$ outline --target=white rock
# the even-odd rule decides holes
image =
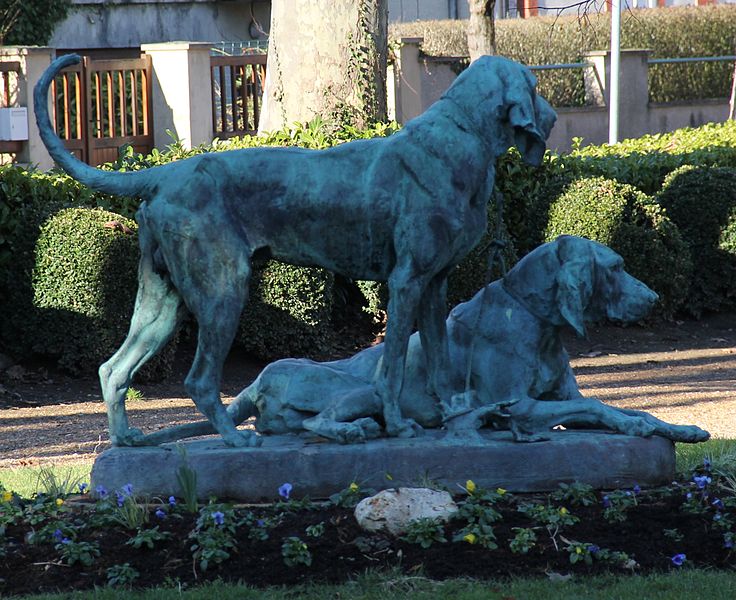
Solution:
[[[359,525],[365,530],[374,532],[384,530],[395,536],[404,533],[408,524],[413,521],[423,518],[430,518],[445,521],[459,509],[448,492],[422,488],[399,488],[382,491],[371,497],[363,499],[356,507],[354,513]]]

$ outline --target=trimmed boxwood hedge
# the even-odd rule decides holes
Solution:
[[[631,186],[600,178],[591,178],[574,181],[551,205],[545,236],[548,242],[563,234],[572,234],[600,242],[612,248],[623,257],[627,271],[651,287],[660,296],[659,311],[664,317],[672,317],[685,300],[688,291],[692,269],[690,253],[677,228],[669,219],[662,208],[652,199]]]
[[[669,175],[656,199],[666,209],[669,216],[677,225],[690,249],[694,267],[691,287],[685,306],[689,312],[698,317],[704,312],[736,308],[736,169],[688,166],[675,171]]]
[[[652,51],[651,58],[667,58],[733,55],[736,45],[736,6],[725,5],[626,11],[622,14],[621,43],[623,48],[646,48]],[[610,14],[603,13],[586,13],[584,20],[575,15],[496,20],[496,41],[499,54],[528,65],[558,64],[580,62],[585,52],[610,48]],[[664,102],[702,98],[720,98],[729,96],[733,68],[731,63],[723,62],[651,65],[649,78],[650,102]],[[391,24],[390,37],[394,41],[404,37],[424,37],[422,51],[429,56],[445,56],[468,57],[465,19],[439,21],[421,21]],[[537,72],[540,92],[555,106],[571,106],[584,104],[584,86],[582,69]]]
[[[57,357],[59,366],[72,373],[89,375],[96,372],[100,364],[109,358],[121,344],[127,332],[136,294],[138,248],[135,222],[115,214],[100,209],[72,208],[61,209],[60,204],[34,203],[22,209],[22,234],[16,242],[13,260],[5,272],[4,288],[7,294],[3,321],[0,331],[6,349],[16,356],[23,356],[33,353]],[[143,379],[167,376],[170,369],[176,342],[172,341],[152,364],[142,370]]]

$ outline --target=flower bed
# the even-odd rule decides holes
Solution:
[[[533,576],[556,572],[596,573],[603,572],[645,573],[694,567],[724,569],[736,568],[736,480],[712,471],[707,463],[689,479],[651,490],[632,489],[597,492],[581,484],[562,485],[554,494],[513,495],[502,489],[481,490],[468,480],[455,517],[447,524],[427,519],[415,521],[399,539],[360,530],[352,514],[357,501],[371,492],[354,483],[325,503],[293,498],[299,492],[287,483],[273,493],[279,499],[267,506],[235,506],[215,500],[198,507],[193,498],[140,499],[130,485],[114,492],[98,489],[99,501],[88,499],[84,484],[80,495],[64,497],[50,493],[25,500],[8,491],[0,491],[0,595],[90,588],[94,586],[151,587],[167,582],[191,584],[219,579],[260,586],[315,581],[338,582],[369,569],[395,567],[439,579],[462,576],[493,578],[515,575]],[[183,478],[183,489],[193,489]]]

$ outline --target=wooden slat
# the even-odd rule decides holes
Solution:
[[[219,138],[227,138],[256,132],[260,115],[260,109],[262,86],[260,79],[265,72],[268,57],[264,54],[254,54],[237,56],[211,56],[211,79],[213,106],[213,129]],[[217,76],[219,76],[220,89],[219,103],[217,97]],[[232,127],[228,127],[228,116],[232,116]],[[238,74],[241,76],[242,86],[237,85]],[[231,78],[230,85],[227,85],[226,72]],[[247,76],[249,66],[252,74]]]

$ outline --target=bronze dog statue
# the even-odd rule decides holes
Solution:
[[[535,94],[535,78],[526,67],[499,57],[482,57],[463,72],[438,102],[389,138],[360,140],[319,151],[294,148],[257,148],[205,154],[138,172],[108,172],[89,167],[70,155],[52,129],[47,110],[48,87],[57,72],[80,59],[71,54],[57,59],[42,76],[33,94],[41,138],[58,165],[77,180],[99,191],[144,199],[137,214],[141,252],[138,293],[129,333],[121,348],[99,370],[113,445],[134,445],[152,443],[140,431],[129,427],[124,400],[133,374],[170,339],[187,308],[198,322],[198,346],[185,386],[197,406],[229,446],[247,446],[257,443],[252,432],[238,431],[218,396],[222,369],[247,298],[253,254],[257,252],[292,264],[323,267],[350,278],[387,281],[390,296],[384,358],[375,375],[375,389],[381,404],[387,434],[391,436],[413,436],[421,429],[413,420],[402,418],[398,400],[402,389],[407,346],[415,321],[425,348],[430,396],[447,402],[455,390],[448,378],[448,342],[444,323],[447,273],[477,244],[486,228],[486,209],[494,184],[496,159],[514,144],[528,162],[539,163],[556,116],[546,101]]]

